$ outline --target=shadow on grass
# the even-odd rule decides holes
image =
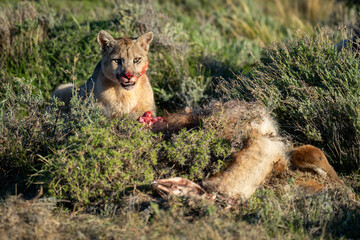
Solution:
[[[210,85],[206,91],[206,95],[211,99],[221,99],[226,97],[222,91],[219,87],[219,83],[229,82],[234,79],[240,74],[247,74],[250,72],[253,65],[246,65],[242,67],[229,64],[225,62],[222,62],[212,57],[205,57],[200,61],[203,65],[205,69],[205,73],[206,73],[208,77],[211,77]]]

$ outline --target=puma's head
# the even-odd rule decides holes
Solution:
[[[153,33],[151,32],[146,33],[136,38],[123,37],[121,38],[114,38],[108,33],[102,30],[98,34],[97,39],[100,45],[102,54],[102,71],[106,78],[121,85],[124,89],[129,90],[134,88],[139,78],[147,72],[148,68],[148,56],[149,45],[153,38]]]

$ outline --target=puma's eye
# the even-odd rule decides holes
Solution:
[[[111,60],[113,61],[117,64],[120,65],[121,63],[121,59],[115,59]]]
[[[133,61],[135,63],[139,63],[141,60],[141,58],[134,58]]]

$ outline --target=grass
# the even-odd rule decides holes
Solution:
[[[338,54],[334,49],[335,44],[352,31],[337,29],[355,23],[357,4],[352,1],[304,0],[288,1],[284,0],[172,1],[16,1],[10,2],[2,0],[0,4],[0,176],[0,234],[6,239],[102,239],[151,238],[261,239],[360,238],[359,169],[359,67],[358,54],[346,49]],[[184,130],[170,137],[151,132],[132,119],[110,120],[103,117],[90,98],[86,103],[75,98],[69,111],[61,113],[62,103],[49,104],[51,92],[61,83],[74,82],[79,86],[88,79],[100,58],[96,35],[102,28],[115,36],[136,36],[152,29],[155,35],[149,54],[150,66],[148,74],[154,90],[159,114],[182,109],[186,106],[195,107],[214,99],[237,99],[262,102],[279,122],[282,133],[297,144],[313,144],[324,150],[331,163],[342,176],[348,188],[331,187],[317,194],[308,194],[293,184],[303,173],[288,171],[277,178],[270,178],[249,201],[229,208],[224,202],[209,203],[185,198],[161,199],[151,191],[149,184],[153,179],[181,176],[198,182],[222,168],[230,158],[231,146],[222,136],[221,130],[214,128],[215,124],[204,124],[201,129]],[[44,196],[36,201],[28,201],[36,195],[40,185],[44,187]]]

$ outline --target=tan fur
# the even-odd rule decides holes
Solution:
[[[254,105],[251,107],[247,107],[248,112],[248,116],[256,116],[249,122],[240,123],[240,116],[234,115],[238,110],[238,114],[244,114],[241,109],[228,109],[227,113],[231,113],[231,120],[236,119],[236,124],[240,124],[242,131],[247,132],[249,140],[244,148],[236,153],[233,161],[221,172],[203,181],[203,186],[207,191],[214,192],[233,198],[238,198],[245,200],[251,197],[259,186],[265,181],[267,177],[273,170],[276,165],[286,166],[287,162],[286,153],[287,146],[284,140],[278,135],[276,123],[264,109],[258,105]],[[231,135],[240,133],[237,131],[231,133]],[[233,140],[237,137],[232,136]],[[224,132],[232,132],[228,130]]]
[[[305,145],[293,149],[291,156],[291,162],[297,167],[301,169],[310,169],[316,172],[320,175],[325,176],[329,176],[329,178],[336,182],[343,183],[337,174],[329,163],[324,153],[320,149],[315,147],[311,145]]]
[[[79,88],[78,92],[81,97],[87,97],[93,92],[97,104],[105,115],[109,117],[120,117],[127,114],[135,118],[141,116],[144,112],[150,111],[156,116],[156,112],[153,91],[146,73],[148,66],[148,55],[149,45],[153,37],[153,32],[148,32],[135,39],[126,37],[120,38],[114,38],[109,34],[103,30],[99,32],[97,39],[101,48],[102,55],[102,59],[97,65],[92,76],[88,81]],[[75,86],[71,84],[62,84],[54,91],[53,96],[58,98],[68,104],[72,96],[72,92]]]
[[[276,163],[285,159],[285,152],[283,143],[279,141],[274,141],[266,137],[259,137],[242,151],[238,152],[232,164],[222,172],[203,181],[203,185],[206,190],[210,192],[217,192],[232,198],[239,198],[245,200],[251,197],[259,186],[264,182],[266,178],[272,171],[275,164]]]

